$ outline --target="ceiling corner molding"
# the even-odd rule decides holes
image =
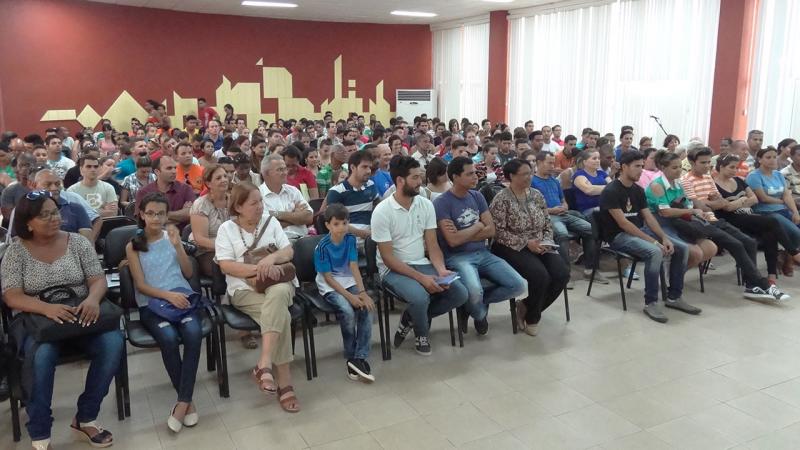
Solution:
[[[431,31],[435,31],[440,30],[456,28],[466,25],[473,25],[480,24],[489,23],[490,17],[489,13],[476,16],[472,16],[464,18],[437,23],[430,24]]]
[[[561,1],[554,1],[550,3],[531,7],[509,10],[508,20],[533,16],[540,14],[568,11],[581,8],[604,5],[617,2],[621,0],[565,0]]]

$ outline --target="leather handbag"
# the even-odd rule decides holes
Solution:
[[[120,318],[124,312],[119,306],[107,300],[103,300],[99,303],[100,313],[97,321],[84,327],[78,323],[58,323],[43,315],[32,313],[22,313],[26,332],[38,342],[51,342],[120,329]],[[75,308],[84,300],[77,295],[72,287],[68,285],[62,285],[49,288],[39,293],[39,299],[49,304],[64,304]]]
[[[255,236],[254,240],[250,246],[246,245],[242,231],[241,226],[239,226],[240,237],[246,249],[243,255],[243,259],[245,264],[257,265],[263,258],[279,250],[275,244],[271,244],[257,248],[258,244],[273,218],[274,217],[270,216]],[[276,280],[270,278],[260,279],[256,276],[245,279],[246,283],[253,288],[255,292],[262,293],[268,288],[276,284],[293,281],[296,275],[296,267],[290,262],[275,264],[281,271],[281,276]]]

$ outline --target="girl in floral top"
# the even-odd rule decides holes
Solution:
[[[537,190],[531,188],[532,167],[526,161],[514,159],[503,165],[503,172],[510,185],[494,197],[490,209],[496,230],[492,251],[505,260],[528,282],[528,297],[517,304],[517,326],[531,336],[536,336],[542,311],[552,304],[566,286],[570,276],[569,268],[558,253],[556,245],[553,240],[553,233],[544,198]]]

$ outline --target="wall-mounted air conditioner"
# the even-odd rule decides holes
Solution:
[[[437,110],[436,91],[428,89],[396,89],[396,116],[402,116],[406,121],[410,122],[415,117],[426,113],[429,118],[437,116]]]

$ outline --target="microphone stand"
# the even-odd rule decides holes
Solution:
[[[657,124],[662,131],[665,135],[665,136],[669,134],[664,128],[661,122],[658,117],[654,116],[650,116]]]

